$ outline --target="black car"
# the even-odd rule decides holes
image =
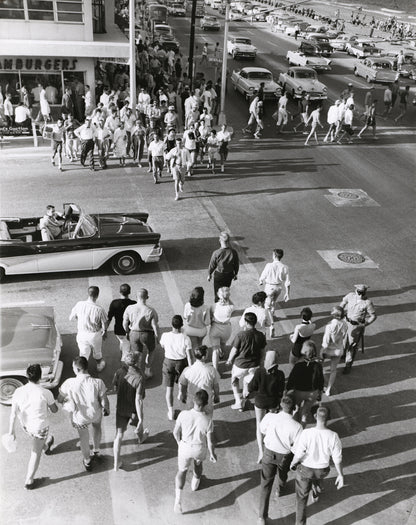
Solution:
[[[134,273],[142,263],[158,262],[161,256],[160,234],[154,232],[147,223],[148,213],[111,214],[111,213],[88,215],[76,204],[64,204],[62,233],[54,239],[45,234],[45,228],[41,233],[39,217],[25,218],[0,218],[0,278],[10,275],[56,272],[66,272],[97,269],[109,261],[114,272],[122,275]]]
[[[326,35],[318,33],[309,34],[304,42],[315,45],[320,52],[321,52],[323,56],[329,56],[334,52],[333,48],[330,43],[330,41]]]

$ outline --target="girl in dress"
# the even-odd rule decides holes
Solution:
[[[127,133],[124,128],[124,122],[121,122],[115,130],[114,135],[114,156],[120,160],[120,166],[125,166],[125,162],[127,142]]]
[[[211,322],[209,313],[209,309],[204,303],[204,289],[201,287],[195,287],[191,293],[189,301],[185,305],[184,310],[185,334],[189,336],[191,340],[193,349],[201,345],[204,338],[207,334],[207,326],[209,326]]]
[[[215,175],[215,168],[216,156],[218,151],[219,145],[217,137],[217,133],[215,129],[212,129],[209,136],[207,140],[208,163],[208,170],[211,166],[211,172]]]
[[[327,386],[325,390],[325,395],[330,396],[336,377],[337,371],[337,366],[343,353],[344,347],[344,341],[348,328],[345,320],[344,319],[344,312],[343,308],[339,306],[335,306],[331,312],[333,318],[331,322],[326,325],[322,343],[321,354],[321,359],[330,358],[330,374]]]
[[[226,348],[226,344],[231,335],[231,317],[234,309],[234,305],[230,299],[230,287],[220,287],[217,293],[219,300],[215,304],[211,306],[210,311],[211,326],[210,331],[210,340],[212,347],[212,363],[215,369],[219,372],[219,361],[224,358],[224,353]]]
[[[50,107],[46,97],[46,91],[44,87],[42,85],[39,95],[40,107],[40,111],[45,122],[48,122],[50,119]]]

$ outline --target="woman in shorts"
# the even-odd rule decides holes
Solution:
[[[195,287],[191,293],[189,301],[185,305],[184,309],[185,333],[190,337],[192,344],[192,348],[194,348],[201,345],[204,338],[207,334],[207,326],[209,326],[211,322],[209,313],[209,309],[204,303],[204,289],[201,287]]]
[[[160,344],[164,351],[164,359],[162,368],[162,372],[166,388],[166,400],[168,411],[167,416],[170,421],[174,420],[173,395],[174,384],[177,383],[182,372],[186,367],[192,365],[192,357],[191,355],[192,347],[190,338],[182,332],[183,320],[180,315],[174,315],[171,322],[172,328],[171,332],[163,333],[160,340]]]
[[[224,358],[224,353],[226,348],[226,344],[231,335],[231,318],[234,306],[230,298],[230,287],[220,287],[217,293],[218,300],[210,309],[211,326],[209,335],[212,348],[212,363],[215,369],[219,372],[219,361]]]
[[[321,354],[321,358],[323,359],[330,358],[330,372],[328,384],[325,390],[325,395],[330,396],[332,388],[335,382],[337,371],[337,366],[342,356],[344,348],[344,341],[348,328],[345,320],[344,319],[344,312],[343,308],[339,306],[335,306],[331,311],[332,321],[326,325],[322,343]]]

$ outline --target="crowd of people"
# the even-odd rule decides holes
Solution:
[[[53,454],[54,437],[49,430],[49,411],[56,412],[59,404],[69,413],[70,423],[79,436],[83,467],[90,472],[102,456],[100,448],[102,417],[111,414],[107,395],[108,389],[116,393],[114,455],[114,471],[122,468],[121,446],[124,434],[131,424],[140,446],[147,438],[150,430],[144,424],[145,382],[154,375],[162,373],[166,394],[167,420],[175,420],[175,384],[181,410],[172,433],[178,444],[178,469],[175,480],[175,513],[182,513],[183,493],[187,471],[193,467],[191,489],[196,492],[201,482],[202,464],[207,455],[212,462],[216,462],[214,430],[216,407],[220,400],[220,379],[227,366],[231,366],[231,386],[234,398],[231,409],[241,412],[250,408],[250,397],[254,398],[258,460],[261,465],[258,524],[266,523],[274,477],[278,477],[278,495],[287,494],[286,483],[290,469],[296,472],[296,524],[304,524],[309,493],[316,502],[322,490],[321,480],[328,475],[331,457],[337,471],[336,486],[343,487],[342,446],[338,435],[326,427],[330,412],[322,402],[322,395],[333,395],[338,364],[344,354],[345,362],[344,374],[350,372],[366,327],[377,319],[374,306],[366,294],[367,286],[360,283],[333,308],[320,345],[313,338],[316,325],[312,321],[313,313],[309,307],[302,308],[300,321],[290,335],[291,347],[287,378],[279,366],[281,359],[272,342],[275,335],[275,317],[281,293],[285,302],[290,299],[290,270],[282,261],[285,253],[280,249],[274,249],[272,261],[266,264],[258,282],[265,290],[257,290],[239,320],[238,332],[232,337],[231,319],[235,308],[230,292],[239,274],[239,257],[227,232],[221,232],[219,239],[220,247],[213,252],[208,267],[207,281],[213,281],[215,301],[212,305],[205,304],[204,287],[193,288],[182,312],[172,316],[171,331],[161,331],[157,310],[148,304],[149,293],[145,288],[137,291],[137,301],[130,298],[131,288],[127,283],[120,286],[120,295],[106,308],[99,305],[99,287],[89,286],[87,300],[79,301],[72,309],[69,319],[77,321],[77,343],[80,353],[72,362],[73,375],[61,384],[57,399],[40,385],[41,367],[34,363],[27,368],[28,383],[17,389],[13,397],[9,431],[10,438],[15,439],[15,423],[18,416],[26,434],[32,438],[32,450],[24,486],[30,491],[38,486],[36,475],[42,452]],[[106,366],[101,349],[112,321],[119,348],[110,351],[118,353],[120,361],[111,386],[89,373],[91,352],[99,374]],[[159,344],[163,352],[162,370],[156,370],[155,356]],[[326,380],[323,367],[324,360],[330,360],[330,373]],[[147,419],[151,419],[150,406],[147,410]],[[90,448],[90,428],[93,448]],[[305,428],[313,420],[314,426]]]
[[[410,104],[410,86],[400,87],[398,79],[392,84],[386,85],[383,94],[383,108],[374,95],[374,87],[370,87],[365,94],[363,112],[357,112],[357,104],[352,82],[341,92],[339,98],[328,109],[326,115],[327,128],[324,132],[323,143],[333,143],[342,144],[345,137],[351,144],[353,135],[358,131],[357,136],[360,140],[364,132],[371,126],[373,139],[377,139],[377,118],[385,119],[392,118],[392,112],[398,105],[398,111],[394,119],[396,123],[402,120],[406,114]],[[315,139],[316,144],[319,144],[318,135],[319,128],[324,130],[324,124],[321,120],[323,111],[322,101],[316,100],[311,100],[310,95],[304,91],[296,101],[295,111],[290,112],[288,108],[289,98],[284,91],[278,100],[276,109],[272,116],[275,121],[277,134],[286,130],[290,121],[294,133],[301,132],[307,136],[304,145],[308,146],[311,138]],[[242,130],[244,134],[251,134],[257,139],[261,139],[263,129],[264,97],[263,88],[261,84],[260,89],[254,91],[249,104],[249,117],[246,127]]]

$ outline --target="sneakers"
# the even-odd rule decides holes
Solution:
[[[183,513],[182,509],[182,505],[180,501],[175,501],[174,508],[174,513],[177,514],[181,514]]]
[[[87,461],[84,458],[83,463],[84,467],[86,471],[91,471],[92,469],[92,461],[91,459]]]
[[[172,406],[170,409],[169,407],[167,414],[168,420],[173,421],[174,417],[174,410]]]
[[[146,430],[145,428],[141,437],[138,434],[138,443],[139,445],[144,443],[148,438],[150,434],[150,430],[147,427]]]
[[[51,159],[51,162],[54,167],[55,165],[55,160],[53,159]]]
[[[241,405],[241,401],[240,403],[233,403],[235,404],[231,405],[231,409],[236,410],[242,410],[243,408],[242,403]]]
[[[194,475],[191,481],[191,489],[192,491],[196,491],[199,487],[200,483],[200,478],[198,478]]]
[[[179,195],[176,195],[175,197],[175,201],[178,201],[179,199]]]
[[[324,391],[325,394],[328,398],[331,394],[331,390],[328,386]]]
[[[320,495],[322,491],[320,485],[316,484],[312,484],[312,502],[314,503],[318,502]]]
[[[106,365],[106,363],[104,359],[102,359],[98,362],[97,363],[97,370],[98,372],[102,372]]]

